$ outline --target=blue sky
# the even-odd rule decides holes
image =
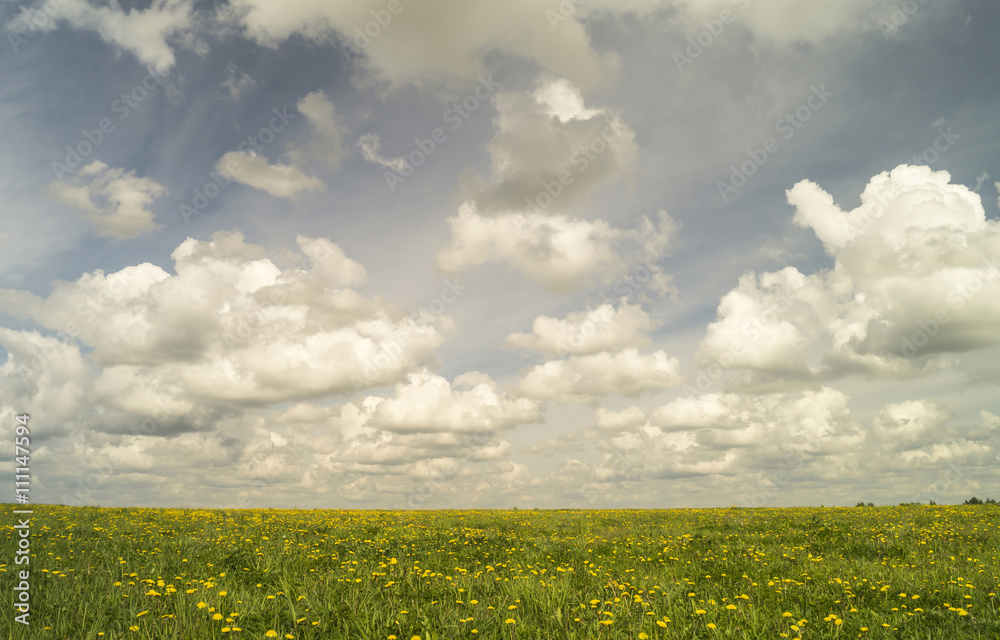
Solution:
[[[986,2],[859,0],[806,8],[793,0],[609,0],[487,2],[354,0],[326,5],[268,0],[104,4],[79,0],[0,5],[7,43],[0,57],[0,196],[3,202],[0,247],[0,418],[33,415],[33,500],[50,503],[159,506],[634,507],[888,503],[917,499],[946,502],[998,491],[993,470],[1000,454],[1000,267],[997,28],[1000,8]]]

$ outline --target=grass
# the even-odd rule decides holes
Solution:
[[[927,506],[844,508],[530,511],[394,511],[110,509],[34,505],[30,565],[14,565],[16,534],[11,521],[0,528],[0,586],[11,595],[17,570],[30,570],[31,626],[16,624],[9,604],[0,619],[0,638],[213,640],[222,638],[377,639],[502,638],[532,640],[555,638],[928,638],[1000,638],[997,596],[1000,586],[1000,506]]]

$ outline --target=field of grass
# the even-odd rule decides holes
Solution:
[[[1000,566],[1000,506],[928,506],[844,508],[539,511],[416,511],[248,510],[237,511],[80,508],[35,505],[33,511],[30,565],[14,565],[17,540],[12,516],[0,528],[0,585],[11,603],[17,570],[30,570],[30,627],[16,623],[9,603],[0,619],[1,638],[152,639],[285,638],[289,639],[600,638],[1000,638]]]

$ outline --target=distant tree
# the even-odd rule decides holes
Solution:
[[[984,504],[997,504],[999,503],[995,500],[990,498],[987,498]]]
[[[966,505],[979,505],[984,503],[979,499],[975,497],[972,497],[964,502],[963,504]]]

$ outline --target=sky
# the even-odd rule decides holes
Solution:
[[[31,502],[75,505],[240,508],[633,508],[887,504],[1000,497],[1000,119],[1000,4],[983,0],[847,0],[826,4],[791,0],[342,0],[128,1],[0,2],[0,294],[0,424],[31,415]]]

